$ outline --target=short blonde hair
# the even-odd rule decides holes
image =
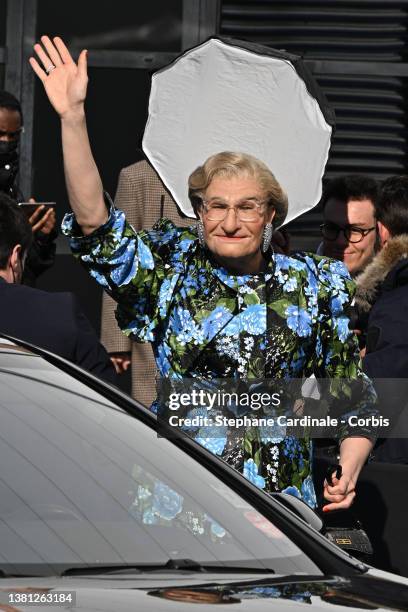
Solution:
[[[274,226],[278,227],[283,223],[287,215],[288,207],[288,198],[273,174],[265,164],[253,156],[248,154],[225,151],[211,156],[200,166],[193,171],[188,180],[189,192],[189,198],[196,213],[201,205],[205,191],[216,176],[227,177],[251,176],[257,180],[264,193],[269,205],[275,209]]]

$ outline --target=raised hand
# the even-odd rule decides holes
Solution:
[[[41,41],[42,45],[38,43],[34,45],[34,49],[43,67],[39,63],[33,56],[29,61],[34,71],[42,82],[48,97],[52,105],[61,118],[78,111],[82,112],[87,89],[88,78],[87,69],[86,50],[82,51],[76,64],[61,38],[55,37],[52,42],[48,36],[42,36]]]
[[[52,42],[48,36],[42,36],[41,43],[34,46],[39,62],[34,57],[30,58],[30,63],[34,71],[42,82],[51,104],[59,115],[61,120],[61,135],[67,191],[71,207],[84,234],[89,234],[107,222],[108,214],[104,199],[102,182],[91,149],[87,131],[84,107],[88,82],[87,71],[86,50],[82,51],[76,65],[62,40],[56,36]]]

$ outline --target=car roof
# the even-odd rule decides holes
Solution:
[[[9,340],[6,338],[0,336],[0,352],[1,354],[13,352],[11,353],[24,353],[34,355],[34,353],[29,349],[18,344],[14,341]]]

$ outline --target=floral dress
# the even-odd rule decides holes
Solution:
[[[83,236],[73,216],[68,214],[63,221],[63,232],[70,237],[73,252],[96,280],[118,303],[116,316],[122,331],[136,341],[152,343],[160,376],[169,379],[232,380],[285,380],[313,375],[326,379],[363,380],[356,339],[349,329],[349,320],[345,313],[354,293],[354,285],[342,263],[311,254],[299,253],[292,257],[270,253],[266,272],[254,275],[234,276],[216,263],[208,250],[200,246],[195,228],[177,228],[168,220],[160,220],[152,230],[136,232],[127,222],[123,212],[112,208],[108,222],[90,235]],[[288,435],[285,430],[270,432],[260,427],[220,428],[215,436],[209,427],[197,427],[188,431],[197,441],[225,460],[266,492],[282,491],[294,494],[314,507],[316,502],[311,473],[311,442],[309,438]],[[343,391],[343,412],[366,417],[376,413],[375,396],[369,381],[354,403]],[[339,439],[351,436],[375,437],[374,429],[363,425],[351,429],[345,421],[337,433]],[[204,407],[189,409],[192,416]]]

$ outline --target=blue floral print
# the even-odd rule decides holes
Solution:
[[[255,463],[253,459],[250,459],[244,463],[244,470],[243,472],[245,477],[251,482],[257,486],[262,489],[265,488],[265,479],[258,474],[258,467]]]
[[[173,294],[174,289],[178,279],[177,274],[170,279],[166,279],[164,280],[159,292],[159,303],[160,315],[164,317],[166,314],[169,303]]]
[[[240,321],[243,329],[245,329],[248,334],[253,335],[260,335],[265,333],[266,329],[266,308],[265,304],[254,304],[246,307],[246,308],[240,316]]]
[[[310,335],[312,330],[311,327],[311,315],[303,309],[296,306],[290,305],[286,310],[287,320],[287,324],[289,328],[297,333],[301,337],[306,337]]]
[[[154,487],[153,498],[152,513],[163,519],[171,520],[183,510],[183,497],[178,494],[168,486],[158,480]]]
[[[282,494],[283,493],[291,495],[300,499],[302,498],[301,494],[299,490],[296,486],[289,486],[282,490]]]
[[[211,338],[222,329],[225,324],[230,320],[230,312],[223,306],[217,306],[209,315],[209,316],[202,320],[201,325],[202,323],[203,333],[205,338]]]
[[[308,476],[303,482],[301,486],[301,496],[306,503],[312,508],[316,506],[316,497],[312,477]]]
[[[351,331],[349,327],[349,319],[346,317],[342,316],[338,316],[335,323],[337,330],[338,336],[341,342],[346,342],[347,339],[351,333]]]
[[[72,215],[65,216],[62,229],[71,239],[71,249],[90,273],[118,303],[117,320],[124,333],[137,341],[152,343],[160,376],[172,379],[194,378],[199,380],[276,379],[288,380],[292,377],[310,376],[356,380],[363,379],[357,340],[349,331],[345,312],[353,297],[354,285],[343,264],[316,255],[299,253],[291,257],[279,254],[269,256],[264,274],[235,276],[216,264],[208,251],[199,244],[195,228],[177,228],[168,220],[161,220],[152,230],[136,232],[127,222],[123,213],[112,208],[108,222],[89,236],[81,235]],[[244,427],[236,431],[232,427],[218,435],[192,427],[188,433],[266,491],[293,491],[310,505],[315,504],[311,477],[311,440],[307,437],[299,438],[287,437],[255,427]],[[364,416],[376,414],[375,397],[368,386],[356,403],[351,403],[348,394],[338,398],[344,413],[352,409]],[[375,438],[375,431],[366,426],[349,428],[346,423],[337,434],[339,440],[350,435]],[[230,413],[240,415],[249,411],[244,406],[230,406]],[[178,505],[169,502],[170,515]],[[159,405],[156,401],[152,409],[156,410]],[[186,415],[192,407],[186,407]]]

